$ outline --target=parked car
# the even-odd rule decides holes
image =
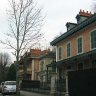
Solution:
[[[5,81],[3,86],[2,89],[2,94],[8,94],[12,93],[16,94],[16,81]]]
[[[1,82],[0,87],[0,92],[2,92],[2,88],[4,84],[4,82]]]

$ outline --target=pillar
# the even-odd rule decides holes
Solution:
[[[56,73],[54,74],[52,74],[51,79],[51,89],[50,96],[56,96]]]
[[[66,71],[66,91],[65,96],[69,96],[68,85],[68,71]]]

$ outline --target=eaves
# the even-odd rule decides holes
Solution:
[[[59,37],[55,39],[50,43],[52,46],[55,45],[66,38],[75,33],[89,25],[95,22],[96,22],[96,14],[93,15],[79,24],[78,24],[73,28],[60,36]]]

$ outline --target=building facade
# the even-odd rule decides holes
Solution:
[[[82,70],[86,69],[95,68],[96,66],[96,48],[96,14],[92,14],[91,12],[85,12],[84,10],[80,10],[79,15],[78,13],[76,17],[77,23],[72,23],[68,22],[66,25],[67,29],[67,32],[66,32],[51,42],[51,45],[56,46],[56,58],[57,74],[57,80],[59,83],[59,87],[61,82],[62,90],[58,90],[58,88],[57,87],[57,91],[62,91],[65,96],[68,96],[68,73],[69,71]],[[57,85],[58,87],[58,84]]]
[[[41,52],[41,50],[35,49],[30,49],[30,52],[24,52],[26,53],[22,56],[21,57],[19,67],[19,76],[21,80],[37,80],[37,78],[39,67],[39,56]]]
[[[49,84],[50,85],[51,80],[51,76],[52,70],[53,72],[52,66],[50,66],[54,61],[55,63],[55,52],[51,51],[49,51],[49,52],[45,54],[40,57],[39,68],[39,72],[38,77],[40,81],[41,83],[42,81],[42,83],[46,88],[47,86],[48,85],[45,86],[44,84]]]
[[[40,49],[30,49],[30,51],[25,53],[23,56],[21,56],[19,67],[19,73],[18,71],[20,80],[39,80],[38,77],[39,72],[41,65],[40,67],[41,57],[45,55],[49,52],[50,52],[49,48],[48,50],[43,50],[43,51]],[[50,62],[50,60],[47,60],[47,62]],[[45,66],[44,69],[46,66],[45,64]]]

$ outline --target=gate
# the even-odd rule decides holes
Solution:
[[[86,70],[72,71],[68,72],[68,82],[69,96],[96,96],[96,69],[86,69]]]

